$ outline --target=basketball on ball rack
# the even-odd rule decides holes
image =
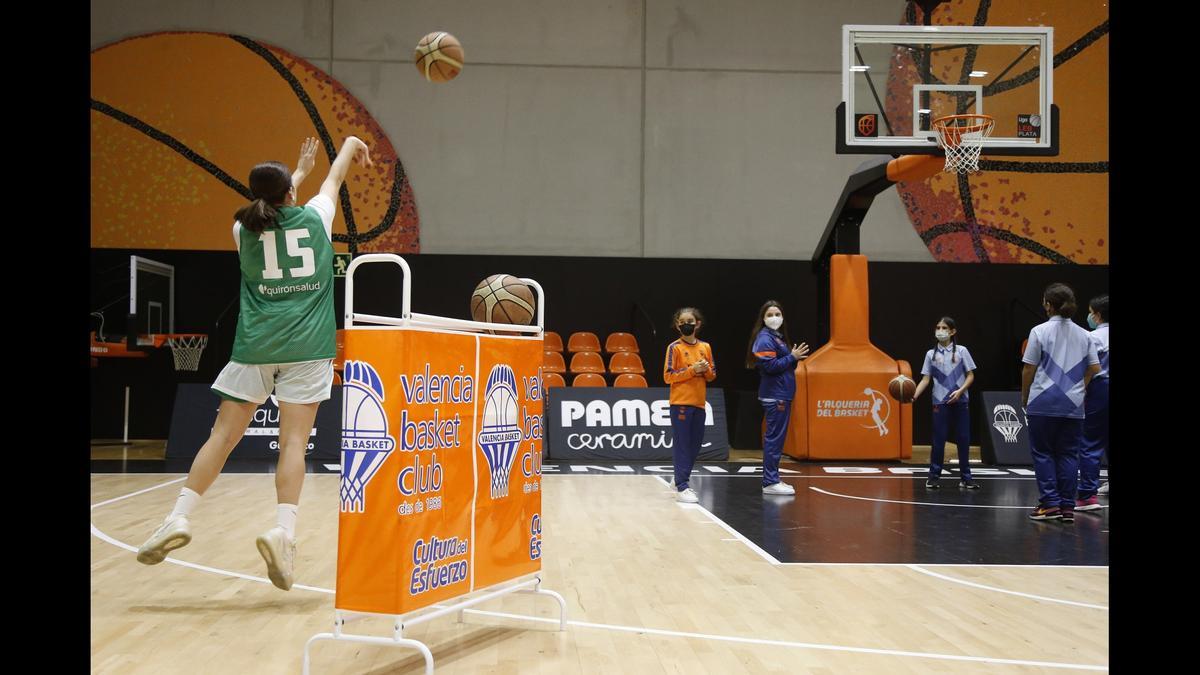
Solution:
[[[471,299],[471,311],[472,319],[480,322],[531,325],[536,315],[536,297],[533,289],[517,277],[506,274],[494,274],[481,281],[474,290]]]

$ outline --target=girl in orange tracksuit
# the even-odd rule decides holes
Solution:
[[[715,380],[716,372],[711,346],[695,337],[704,321],[698,309],[684,306],[674,313],[672,324],[681,334],[681,338],[668,345],[664,366],[664,381],[670,385],[670,412],[673,431],[673,448],[674,484],[679,502],[694,503],[699,501],[697,494],[689,486],[689,476],[700,451],[706,420],[706,383]]]

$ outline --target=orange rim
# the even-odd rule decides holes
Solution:
[[[980,114],[947,115],[936,119],[932,123],[933,129],[938,132],[946,144],[955,146],[959,144],[962,135],[968,133],[976,133],[993,127],[995,122],[992,116]],[[950,124],[960,120],[974,122],[964,126],[950,126]]]

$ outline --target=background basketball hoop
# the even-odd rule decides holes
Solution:
[[[202,353],[208,342],[208,335],[200,334],[179,334],[167,337],[167,342],[171,349],[176,370],[196,371]]]
[[[988,115],[979,114],[946,115],[933,121],[932,126],[937,135],[939,144],[945,151],[945,163],[944,170],[948,172],[952,171],[962,174],[979,172],[978,164],[984,140],[990,136],[995,125],[995,119]]]

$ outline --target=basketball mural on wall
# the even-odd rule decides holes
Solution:
[[[1090,0],[1067,3],[1001,3],[990,0],[953,0],[932,10],[932,25],[1015,26],[1054,26],[1054,66],[1053,99],[1061,111],[1058,157],[982,157],[979,173],[965,176],[941,172],[926,180],[900,183],[896,186],[914,227],[939,262],[1109,264],[1108,173],[1108,7],[1104,0]],[[893,93],[911,90],[916,71],[911,57],[898,51],[888,78],[887,115],[912,117]],[[930,63],[933,74],[942,82],[963,84],[970,68],[964,60],[976,57],[969,49],[934,52]],[[1015,69],[990,86],[1011,88],[1036,86],[1035,79],[1022,69]],[[924,24],[923,10],[909,2],[902,25]]]
[[[233,250],[232,214],[250,198],[246,180],[254,164],[278,159],[294,170],[303,139],[314,136],[319,142],[316,165],[298,192],[301,203],[316,194],[345,136],[356,135],[370,146],[374,167],[352,168],[343,187],[333,228],[337,251],[419,253],[419,220],[412,190],[399,157],[379,124],[343,86],[312,64],[280,48],[237,35],[196,32],[162,32],[126,39],[91,52],[91,246],[99,248]]]

